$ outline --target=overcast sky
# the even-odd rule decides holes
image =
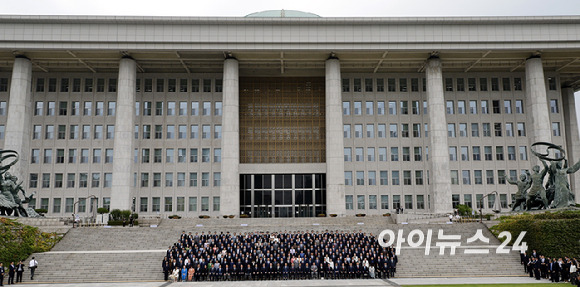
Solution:
[[[324,17],[352,17],[357,16],[368,17],[417,16],[536,16],[559,15],[580,15],[580,0],[426,0],[334,0],[330,1],[296,0],[167,0],[160,1],[138,0],[0,0],[0,14],[45,15],[118,15],[157,16],[219,16],[240,17],[255,12],[267,10],[297,10],[314,13]],[[580,92],[576,92],[576,109],[580,112]]]
[[[251,13],[266,10],[297,10],[314,13],[324,17],[340,17],[369,16],[376,17],[399,16],[494,16],[516,15],[520,16],[541,15],[580,15],[580,0],[420,0],[334,0],[330,1],[296,0],[169,0],[159,1],[137,0],[0,0],[0,14],[53,15],[106,15],[177,16],[244,16]]]

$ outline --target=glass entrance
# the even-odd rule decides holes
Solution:
[[[326,214],[326,189],[325,174],[249,174],[245,175],[240,175],[240,215],[256,218],[271,217],[314,217],[319,214]]]

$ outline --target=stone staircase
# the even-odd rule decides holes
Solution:
[[[505,247],[511,251],[507,254],[496,254],[496,247],[502,243],[481,223],[463,223],[461,224],[410,224],[402,226],[404,238],[407,242],[409,232],[416,229],[421,231],[425,236],[425,242],[418,247],[410,247],[408,242],[402,244],[401,253],[397,267],[397,277],[453,277],[506,276],[524,276],[520,262],[519,251],[512,251],[510,246]],[[456,248],[455,255],[450,255],[451,251],[449,247],[444,248],[444,255],[439,255],[440,247],[435,243],[454,242],[461,242],[461,246]],[[482,234],[489,239],[489,244],[478,240],[468,244],[467,239],[475,235],[478,229],[482,229]],[[443,230],[443,235],[461,235],[461,240],[438,240],[438,231]],[[432,236],[430,254],[424,255],[428,228],[432,230]],[[489,250],[489,254],[465,254],[465,250],[483,249]],[[413,240],[418,241],[420,236],[414,236]],[[395,231],[397,235],[398,229]]]
[[[159,281],[163,279],[161,261],[165,254],[165,250],[177,240],[182,231],[195,233],[208,232],[235,232],[262,231],[331,230],[340,230],[352,232],[360,230],[378,235],[383,229],[390,229],[396,233],[400,228],[404,231],[405,239],[410,231],[417,228],[425,232],[430,227],[433,231],[433,240],[431,246],[435,245],[438,230],[443,229],[445,234],[460,234],[463,246],[468,238],[475,234],[476,229],[481,228],[484,235],[490,239],[490,244],[495,245],[500,243],[482,224],[425,224],[415,225],[411,224],[399,225],[392,224],[389,219],[381,216],[361,218],[354,217],[332,218],[263,219],[163,219],[157,228],[143,227],[113,227],[109,228],[97,227],[75,228],[70,230],[58,244],[50,252],[33,254],[39,262],[39,267],[36,272],[35,282],[68,282]],[[507,276],[522,275],[518,255],[514,252],[507,255],[496,255],[494,247],[488,255],[465,255],[460,247],[452,258],[447,247],[444,256],[438,255],[439,247],[432,247],[430,256],[424,256],[424,248],[410,249],[406,241],[402,246],[397,273],[397,277],[481,276]],[[29,271],[25,271],[24,281],[29,281]]]
[[[41,218],[19,217],[9,217],[15,220],[20,223],[31,226],[38,227],[41,231],[49,233],[56,233],[60,235],[67,233],[71,227],[70,225],[66,225],[64,221],[58,218]]]

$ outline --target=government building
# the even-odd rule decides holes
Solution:
[[[93,216],[97,207],[134,210],[141,216],[185,216],[314,217],[322,214],[344,216],[386,214],[403,207],[405,213],[449,213],[460,203],[488,212],[507,209],[518,187],[506,183],[540,163],[530,150],[534,142],[549,142],[562,146],[570,163],[580,161],[580,144],[574,94],[580,87],[580,16],[537,17],[324,18],[310,13],[283,10],[260,12],[241,17],[0,16],[0,148],[18,151],[21,160],[9,171],[18,177],[27,193],[36,192],[33,207],[46,209],[48,217]],[[570,176],[571,187],[580,201],[580,173]]]

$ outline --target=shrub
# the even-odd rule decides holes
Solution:
[[[382,215],[386,217],[391,216],[391,213],[386,213]]]
[[[174,219],[181,219],[181,216],[177,215],[171,215],[167,218]]]
[[[523,230],[527,232],[523,240],[529,246],[528,251],[535,249],[541,254],[547,257],[576,257],[580,256],[580,244],[578,244],[578,238],[580,238],[580,211],[565,211],[553,213],[549,212],[538,214],[525,214],[509,216],[502,216],[499,223],[491,228],[492,232],[497,236],[501,231],[509,231],[512,235],[511,245]]]
[[[121,226],[123,225],[123,221],[121,220],[109,220],[108,223],[109,226]],[[134,226],[137,226],[139,223],[136,219],[134,222]],[[129,224],[126,220],[125,223],[127,225]]]
[[[245,214],[243,214],[239,216],[241,217],[239,218],[249,218],[249,215]]]
[[[463,204],[459,204],[458,206],[457,204],[457,209],[460,216],[462,216],[471,215],[472,211],[472,209],[468,206]]]
[[[108,213],[109,211],[109,209],[104,207],[101,207],[97,209],[97,213],[102,214]]]
[[[114,209],[110,211],[110,213],[112,220],[121,220],[121,210],[119,209]]]
[[[208,215],[200,215],[199,218],[202,219],[207,219],[211,217]]]
[[[330,217],[337,217],[337,214],[329,214]]]
[[[360,213],[355,215],[358,217],[365,217],[366,215],[367,214]]]
[[[49,233],[41,232],[38,228],[22,224],[7,218],[0,218],[0,262],[4,263],[6,269],[11,261],[25,260],[30,254],[37,252],[47,252],[62,238],[55,233]]]
[[[326,217],[326,214],[318,214],[317,217]]]
[[[134,220],[137,220],[138,218],[138,214],[137,213],[133,213],[132,216]]]
[[[44,214],[48,212],[48,211],[47,209],[39,208],[40,209],[35,209],[35,213],[36,212],[39,214]]]

